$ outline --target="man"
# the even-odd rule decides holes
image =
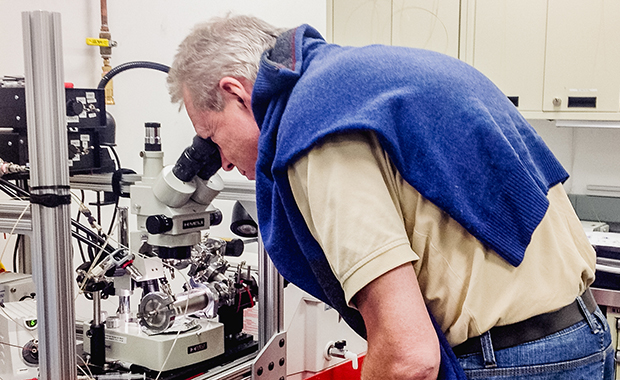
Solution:
[[[369,340],[362,375],[363,379],[418,379],[459,378],[463,368],[469,378],[535,379],[612,379],[614,363],[609,328],[587,289],[594,279],[595,257],[561,184],[568,176],[543,142],[507,99],[489,80],[465,63],[430,51],[382,46],[355,48],[327,44],[317,31],[306,25],[285,32],[252,17],[239,16],[219,19],[197,26],[180,46],[168,78],[173,101],[183,103],[199,136],[211,139],[219,146],[225,171],[235,167],[249,179],[256,179],[259,224],[266,248],[283,277],[335,307],[355,330]],[[450,345],[459,358],[457,366]]]

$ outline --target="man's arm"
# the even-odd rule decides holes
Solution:
[[[424,303],[412,265],[408,263],[400,266],[384,274],[368,284],[355,295],[354,301],[362,315],[367,329],[368,349],[362,372],[362,380],[381,379],[389,380],[404,379],[437,379],[440,361],[440,353],[438,339]]]
[[[438,340],[424,304],[412,263],[419,258],[412,249],[404,224],[398,197],[399,185],[395,173],[377,139],[371,133],[359,133],[332,136],[296,162],[289,170],[289,180],[294,197],[310,231],[322,248],[336,277],[342,284],[346,301],[359,309],[367,327],[369,352],[364,362],[363,379],[436,379],[440,355]]]

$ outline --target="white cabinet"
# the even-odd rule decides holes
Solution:
[[[361,46],[371,44],[395,45],[422,48],[437,51],[458,58],[459,34],[460,0],[331,0],[328,4],[328,14],[332,15],[327,25],[331,28],[331,41],[340,45]]]
[[[477,0],[474,4],[474,16],[472,53],[467,61],[491,79],[518,107],[522,111],[541,111],[542,107],[545,55],[546,1],[536,0],[502,1],[494,0]]]
[[[490,78],[512,99],[518,102],[518,108],[527,118],[555,119],[620,120],[620,6],[620,1],[614,0],[583,1],[579,0],[519,0],[469,0],[466,12],[468,21],[473,22],[465,46],[470,50],[463,58]]]
[[[458,58],[460,0],[392,0],[392,45],[421,48],[440,52]]]
[[[545,71],[543,111],[557,111],[572,112],[576,111],[615,112],[620,111],[620,1],[614,0],[583,1],[579,0],[549,0],[547,19],[547,49],[545,59]]]
[[[333,18],[331,22],[333,32],[332,37],[332,42],[342,45],[353,46],[362,46],[372,44],[391,44],[391,18],[392,0],[373,0],[369,1],[341,0],[332,0],[332,10]]]
[[[365,0],[328,0],[328,37],[336,44],[358,46],[377,43],[423,48],[440,52],[462,59],[477,68],[491,79],[518,107],[525,116],[532,119],[620,120],[620,0]]]

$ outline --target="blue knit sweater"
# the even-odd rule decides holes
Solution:
[[[331,270],[320,247],[307,228],[293,198],[287,176],[287,167],[331,134],[363,130],[373,131],[405,180],[424,196],[449,214],[477,238],[514,266],[520,265],[535,228],[542,219],[548,207],[547,192],[550,187],[565,180],[568,175],[533,129],[501,91],[479,72],[459,60],[425,50],[375,45],[359,48],[344,47],[326,43],[317,31],[306,24],[279,36],[275,48],[263,54],[252,97],[252,109],[261,131],[256,181],[259,225],[266,249],[281,274],[287,279],[337,309],[348,323],[361,334],[365,335],[363,321],[356,310],[347,307],[341,287]],[[442,354],[454,356],[439,330],[444,348]]]

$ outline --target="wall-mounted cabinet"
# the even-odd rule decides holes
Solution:
[[[576,0],[550,0],[546,1],[522,0],[518,2],[507,0],[470,0],[466,10],[473,32],[465,39],[469,50],[465,60],[487,75],[516,103],[523,114],[528,118],[559,119],[612,120],[620,119],[620,22],[620,2],[613,0],[582,1]]]
[[[620,21],[620,1],[616,0],[406,0],[329,0],[328,5],[328,34],[334,43],[357,46],[376,43],[424,48],[441,52],[462,59],[477,68],[497,84],[528,119],[620,120]]]
[[[466,61],[488,76],[518,107],[522,111],[541,111],[543,99],[542,85],[544,81],[546,13],[547,5],[545,1],[535,0],[506,1],[490,0],[476,0],[470,10],[474,16],[473,32],[471,44],[471,53]]]
[[[328,5],[328,14],[331,14],[331,20],[328,20],[328,29],[331,28],[330,38],[333,42],[342,45],[359,46],[373,44],[380,44],[404,46],[422,48],[441,52],[458,58],[459,37],[460,0],[361,0],[332,0]]]
[[[585,111],[604,112],[620,112],[620,2],[616,0],[583,1],[577,0],[549,0],[547,16],[547,37],[545,61],[545,75],[543,99],[543,112],[556,111],[572,112],[580,108],[592,108]]]

